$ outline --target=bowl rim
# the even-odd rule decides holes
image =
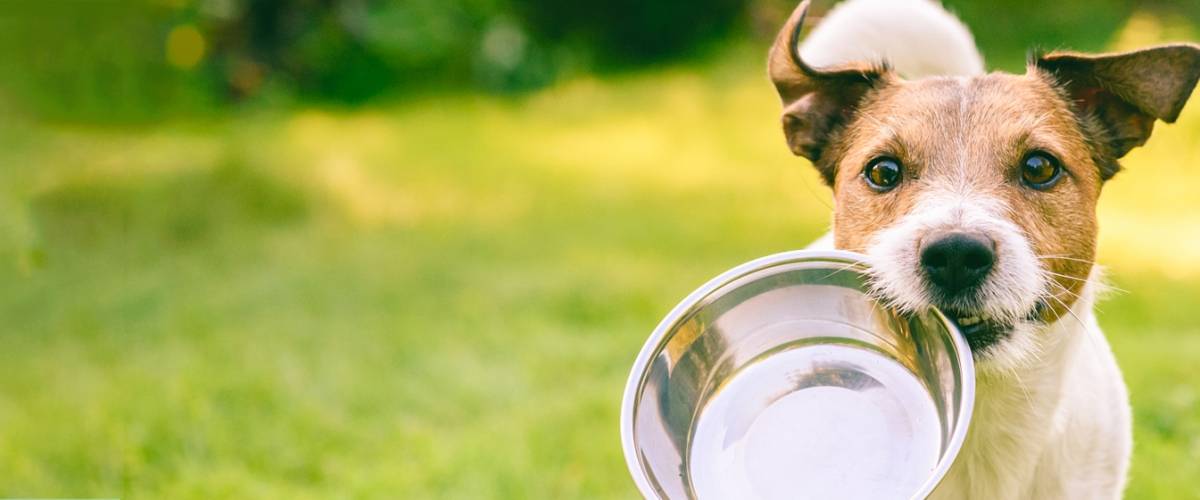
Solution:
[[[803,249],[781,252],[754,259],[734,267],[711,279],[685,297],[660,321],[644,344],[635,360],[624,388],[620,416],[620,429],[623,453],[627,467],[641,495],[646,499],[662,498],[640,462],[633,433],[635,401],[644,381],[650,359],[664,347],[665,336],[672,326],[685,317],[702,301],[718,289],[752,273],[785,264],[805,262],[829,262],[849,265],[846,269],[866,270],[869,266],[866,255],[848,251],[824,249],[819,250]],[[956,460],[967,434],[973,414],[976,384],[973,354],[966,340],[954,324],[937,307],[931,307],[932,314],[948,329],[963,375],[961,379],[962,397],[957,409],[959,417],[952,432],[944,454],[927,480],[912,498],[925,498],[938,486]]]

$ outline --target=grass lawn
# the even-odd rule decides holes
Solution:
[[[807,164],[788,155],[777,127],[777,102],[760,66],[761,53],[737,52],[710,63],[604,79],[579,79],[519,100],[452,95],[352,112],[316,109],[237,113],[207,122],[132,129],[61,126],[6,120],[0,130],[0,367],[0,497],[247,498],[632,498],[635,494],[620,452],[617,421],[621,391],[631,362],[650,330],[677,300],[708,278],[743,260],[804,245],[827,227],[829,197]],[[1200,112],[1194,102],[1175,126],[1160,126],[1149,147],[1132,154],[1103,197],[1101,256],[1122,292],[1103,303],[1101,319],[1122,363],[1135,405],[1136,447],[1129,498],[1200,498],[1200,288]]]

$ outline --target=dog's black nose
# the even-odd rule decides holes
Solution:
[[[921,263],[931,282],[945,294],[953,296],[979,285],[985,278],[995,262],[994,243],[990,238],[974,233],[952,232],[933,236],[927,239],[921,251]]]

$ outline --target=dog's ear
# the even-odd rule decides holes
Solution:
[[[1096,55],[1061,52],[1036,57],[1032,64],[1054,75],[1059,86],[1065,90],[1085,124],[1090,120],[1098,120],[1104,137],[1097,138],[1114,160],[1123,156],[1133,148],[1144,144],[1149,137],[1156,119],[1171,123],[1176,120],[1200,77],[1200,46],[1193,44],[1170,44],[1130,52]]]
[[[797,43],[810,0],[805,0],[794,11],[777,36],[771,49],[768,62],[769,74],[781,98],[783,105],[783,128],[789,147],[794,154],[808,158],[819,168],[826,182],[832,186],[834,166],[820,160],[830,134],[839,126],[847,122],[867,92],[880,83],[887,71],[884,66],[865,63],[850,63],[831,68],[818,70],[807,65],[799,55]]]

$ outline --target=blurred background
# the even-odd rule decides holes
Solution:
[[[791,0],[399,0],[9,0],[0,3],[0,397],[0,496],[164,498],[633,498],[619,444],[618,406],[628,367],[655,323],[687,292],[728,267],[758,256],[803,246],[827,228],[829,195],[807,163],[788,154],[778,128],[778,103],[763,68],[769,39],[793,6]],[[1176,125],[1158,127],[1148,147],[1134,151],[1101,199],[1101,258],[1119,289],[1099,309],[1132,392],[1137,435],[1129,498],[1200,498],[1200,277],[1200,104],[1192,102]],[[1029,47],[1110,50],[1198,38],[1200,2],[1109,0],[944,0],[972,28],[991,68],[1020,72]]]

